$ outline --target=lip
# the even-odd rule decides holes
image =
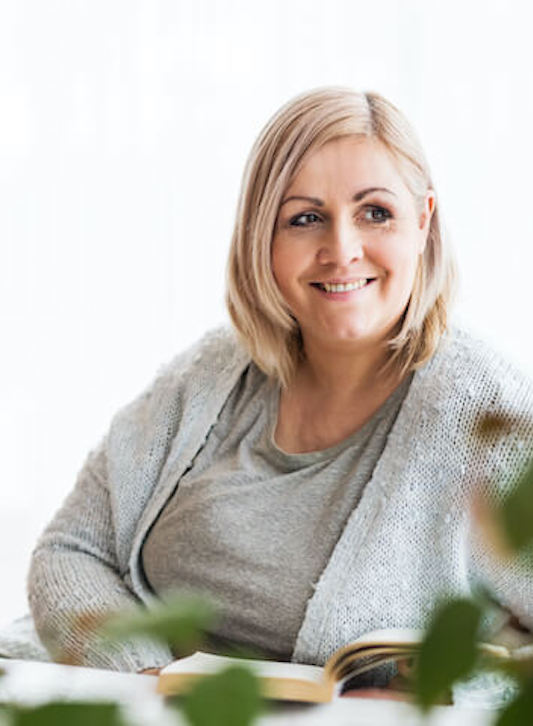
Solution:
[[[327,292],[318,286],[325,283],[319,283],[315,282],[309,283],[313,290],[318,294],[329,300],[347,300],[365,293],[377,279],[376,277],[368,277],[366,278],[356,278],[349,281],[350,282],[354,282],[363,279],[367,280],[367,283],[361,287],[356,288],[351,290],[335,292]],[[332,282],[328,284],[342,284],[339,282]],[[347,284],[345,281],[343,284]]]
[[[312,280],[309,284],[350,284],[359,282],[362,279],[368,280],[375,279],[375,276],[367,275],[359,275],[361,276],[350,278],[335,278],[319,280]]]

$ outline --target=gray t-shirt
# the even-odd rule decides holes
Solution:
[[[339,537],[379,459],[412,377],[406,379],[363,427],[335,446],[314,452],[291,454],[278,449],[273,437],[277,421],[280,389],[252,363],[245,371],[226,402],[205,443],[150,530],[141,551],[146,578],[156,594],[163,595],[167,590],[178,589],[204,594],[219,607],[221,618],[214,636],[223,641],[251,648],[267,657],[290,660],[307,603]]]

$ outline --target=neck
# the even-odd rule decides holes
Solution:
[[[310,385],[317,394],[322,395],[330,400],[345,400],[352,395],[357,395],[362,391],[367,391],[379,389],[387,389],[399,383],[399,377],[394,374],[385,375],[380,371],[387,359],[388,351],[384,343],[354,349],[341,347],[329,348],[322,346],[314,346],[312,342],[304,345],[305,357],[300,370],[300,380]]]

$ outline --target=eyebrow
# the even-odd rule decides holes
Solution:
[[[378,187],[371,187],[358,192],[352,197],[352,201],[357,202],[359,201],[369,194],[377,191],[389,193],[394,196],[396,196],[394,192],[386,188]],[[293,200],[303,200],[310,201],[316,205],[321,207],[324,206],[324,202],[319,198],[307,196],[290,196],[281,203],[280,207],[286,203]]]

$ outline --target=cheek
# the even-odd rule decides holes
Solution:
[[[291,280],[294,280],[302,270],[305,263],[296,245],[286,244],[281,241],[277,242],[275,241],[272,246],[271,257],[271,264],[274,277],[279,286],[290,284]]]
[[[418,264],[420,255],[415,244],[405,244],[405,239],[398,240],[389,245],[382,247],[376,254],[376,261],[388,274],[391,279],[395,280],[398,285],[406,284],[414,278]]]

